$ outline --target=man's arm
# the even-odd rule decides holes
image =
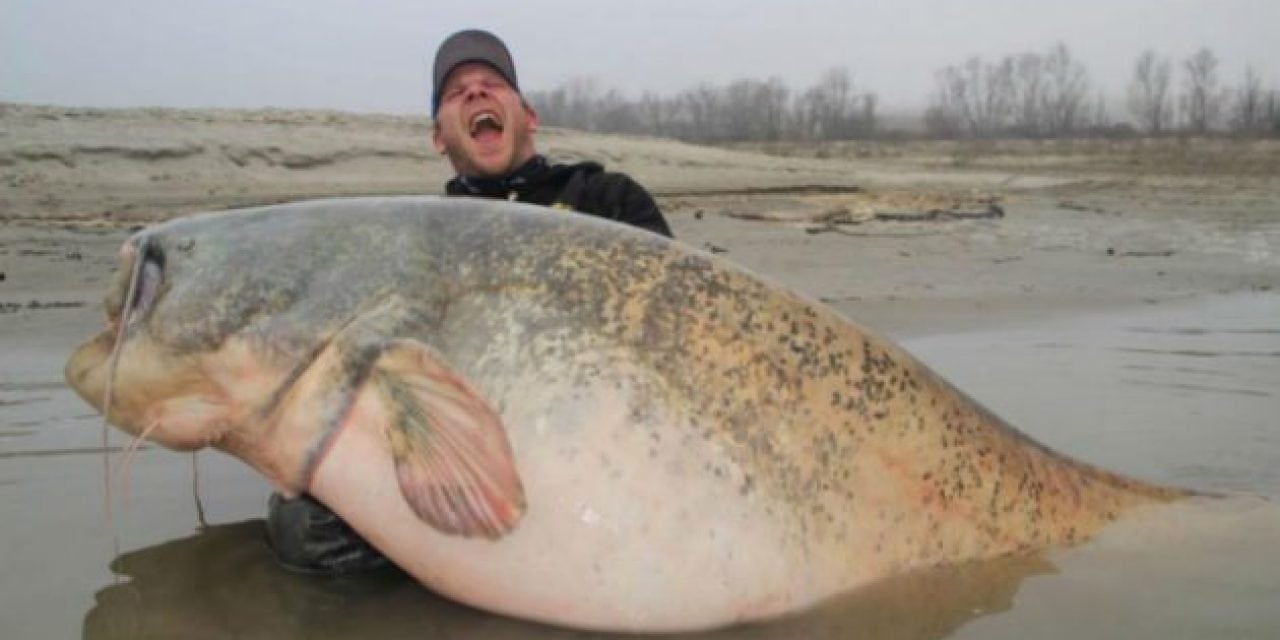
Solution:
[[[591,176],[584,187],[578,208],[585,213],[592,213],[669,237],[673,237],[670,227],[650,194],[637,182],[625,174],[619,173],[603,172]]]
[[[645,188],[625,174],[616,174],[622,183],[623,199],[617,220],[669,237],[674,237],[669,226],[654,200]]]

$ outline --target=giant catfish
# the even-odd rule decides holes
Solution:
[[[73,354],[65,370],[69,383],[113,424],[173,449],[216,448],[239,457],[287,494],[310,493],[333,509],[381,551],[432,590],[489,611],[588,629],[663,631],[708,628],[783,615],[910,569],[1079,542],[1130,508],[1176,499],[1185,493],[1128,479],[1058,455],[1014,430],[900,348],[822,305],[679,242],[598,218],[503,202],[410,197],[323,200],[187,217],[143,230],[127,241],[116,281],[106,300],[107,328]]]

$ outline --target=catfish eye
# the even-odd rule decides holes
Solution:
[[[147,246],[143,258],[133,299],[133,305],[129,311],[129,319],[130,325],[141,317],[146,315],[155,302],[163,276],[164,255],[157,247]]]

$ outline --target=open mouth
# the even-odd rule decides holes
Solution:
[[[481,111],[472,116],[469,126],[469,134],[473,139],[483,141],[490,141],[500,136],[503,131],[504,126],[497,114],[491,111]]]

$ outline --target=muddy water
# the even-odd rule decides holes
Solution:
[[[1280,296],[1200,297],[1187,303],[1072,317],[993,331],[917,336],[904,344],[960,386],[1042,442],[1095,463],[1157,481],[1227,493],[1234,498],[1141,516],[1114,528],[1094,544],[1044,557],[1007,559],[902,576],[793,620],[709,634],[716,638],[1276,637],[1280,619],[1280,428]],[[192,485],[192,457],[155,449],[140,450],[114,490],[109,526],[104,520],[102,439],[99,419],[61,384],[60,368],[71,343],[92,331],[95,313],[85,313],[85,324],[5,346],[0,395],[0,638],[142,638],[585,637],[484,614],[434,597],[394,572],[338,581],[292,575],[277,569],[261,539],[267,487],[237,462],[212,453],[197,458],[206,527],[201,526]],[[128,444],[113,432],[108,449]]]

